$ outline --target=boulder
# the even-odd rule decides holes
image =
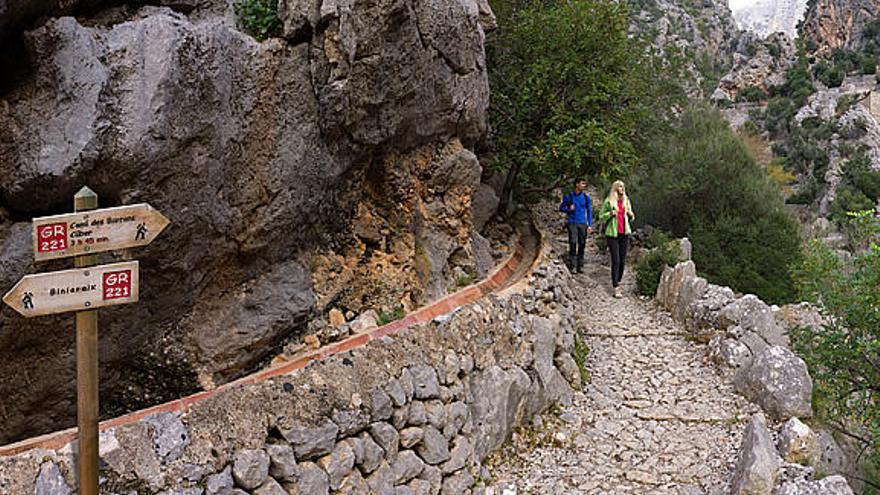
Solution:
[[[474,192],[472,203],[472,220],[475,231],[480,232],[486,224],[496,212],[499,204],[499,199],[491,185],[481,183]]]
[[[312,459],[322,456],[331,452],[335,446],[336,438],[339,428],[336,424],[329,420],[325,420],[321,425],[315,427],[297,426],[281,432],[284,437],[293,447],[295,452],[296,458],[301,460]]]
[[[378,323],[379,317],[376,311],[371,309],[363,313],[350,323],[349,326],[353,333],[362,333],[374,328],[378,327]]]
[[[289,445],[285,444],[270,444],[265,446],[265,450],[269,454],[270,460],[270,467],[269,474],[274,478],[281,481],[292,481],[296,473],[296,467],[297,465],[293,448]]]
[[[753,416],[744,433],[731,485],[731,495],[770,495],[778,478],[781,462],[771,440],[764,416],[759,413]]]
[[[750,294],[742,297],[725,306],[719,313],[718,321],[723,329],[736,325],[740,326],[745,332],[752,332],[761,337],[767,345],[789,347],[789,341],[782,328],[777,324],[772,309],[755,295]]]
[[[35,495],[71,495],[75,491],[68,485],[56,463],[51,461],[43,463],[40,467],[39,473],[36,479],[34,491]]]
[[[701,277],[694,276],[685,278],[682,282],[679,291],[678,296],[672,306],[671,311],[673,318],[678,321],[685,321],[687,317],[691,314],[693,306],[702,298],[708,288],[708,284],[707,280]],[[699,341],[706,342],[706,340],[699,338],[701,335],[695,334]]]
[[[269,473],[270,461],[269,455],[263,450],[244,450],[236,453],[232,468],[232,475],[237,485],[248,490],[252,490],[258,487],[264,483],[268,477]]]
[[[480,372],[471,375],[470,386],[473,396],[473,401],[470,405],[470,415],[474,420],[472,439],[476,458],[483,458],[491,451],[501,446],[512,430],[513,426],[522,420],[525,415],[525,408],[531,383],[528,374],[515,366],[506,371],[498,366],[494,365]]]
[[[332,453],[321,458],[317,463],[328,475],[328,480],[331,491],[339,488],[343,479],[349,475],[354,467],[355,463],[355,454],[348,442],[338,442]]]
[[[776,492],[776,495],[855,495],[844,476],[832,475],[817,481],[790,482],[782,484]]]
[[[786,347],[774,346],[765,349],[754,357],[750,366],[736,374],[733,381],[737,391],[763,408],[765,412],[777,420],[786,420],[792,417],[808,418],[812,416],[812,383],[805,362]]]
[[[808,464],[817,454],[817,435],[806,425],[797,418],[793,417],[786,422],[779,435],[777,445],[779,453],[785,461],[793,463]]]
[[[675,306],[679,299],[682,286],[685,280],[696,276],[696,268],[692,261],[678,263],[675,267],[666,267],[662,273],[655,298],[658,303],[664,308],[671,311]]]
[[[312,462],[303,462],[297,465],[296,481],[284,483],[283,487],[291,495],[328,495],[330,490],[328,477],[325,471],[316,464]]]

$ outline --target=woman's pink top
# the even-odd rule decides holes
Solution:
[[[618,234],[625,234],[625,218],[624,203],[622,197],[619,197],[617,201],[617,228]]]

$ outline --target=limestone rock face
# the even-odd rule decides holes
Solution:
[[[763,38],[770,36],[776,33],[783,33],[792,38],[797,36],[797,24],[803,17],[807,4],[807,0],[762,0],[747,5],[743,5],[733,10],[733,15],[740,29],[744,29],[755,33]]]
[[[386,0],[305,2],[293,0],[279,2],[285,37],[260,43],[236,29],[226,1],[159,1],[156,6],[111,8],[90,18],[52,17],[20,36],[31,66],[24,77],[0,91],[0,272],[0,287],[9,287],[32,270],[28,221],[33,216],[71,211],[71,195],[85,183],[98,192],[102,207],[148,201],[173,221],[155,243],[134,253],[141,262],[141,304],[117,308],[101,322],[102,405],[118,409],[132,406],[117,391],[150,386],[132,381],[133,353],[167,356],[168,363],[140,375],[160,375],[186,391],[197,390],[196,371],[204,386],[237,377],[264,359],[283,339],[301,332],[308,317],[342,291],[316,284],[311,257],[318,246],[349,245],[356,266],[397,266],[380,276],[402,290],[393,296],[411,305],[444,293],[453,253],[460,250],[473,259],[471,200],[482,170],[471,149],[485,134],[488,88],[483,47],[484,31],[495,23],[487,2]],[[0,336],[0,393],[4,398],[0,443],[74,424],[73,352],[67,317],[24,322],[4,308],[0,313]],[[392,226],[378,222],[356,236],[350,227],[361,205],[380,205],[396,214]],[[0,29],[24,29],[20,5],[41,9],[43,2],[0,1]],[[30,373],[28,382],[10,379],[36,361],[50,373]],[[359,274],[355,270],[339,276],[339,287],[351,288]],[[39,15],[66,15],[54,6]],[[73,1],[70,8],[98,2]],[[175,371],[192,365],[190,375]],[[364,295],[351,289],[353,300]]]
[[[835,48],[857,49],[861,48],[864,42],[863,31],[866,23],[880,15],[880,0],[819,0],[814,2],[809,2],[801,31],[804,39],[814,41],[819,47],[819,52],[829,52]]]
[[[727,74],[721,78],[718,87],[712,95],[712,100],[735,100],[738,93],[748,88],[755,87],[766,91],[771,87],[785,83],[785,73],[791,66],[796,59],[796,48],[791,38],[783,34],[774,34],[763,40],[745,36],[741,40],[745,53],[738,51],[733,54],[733,66]]]
[[[696,3],[679,0],[653,0],[633,3],[631,31],[639,32],[646,36],[649,42],[661,51],[686,50],[695,54],[702,54],[725,66],[729,66],[731,53],[736,45],[739,34],[727,0],[707,0]],[[704,75],[696,68],[695,56],[685,69],[688,73],[687,91],[693,96],[702,96],[703,90]]]

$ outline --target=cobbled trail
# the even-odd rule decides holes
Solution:
[[[705,347],[689,340],[683,328],[649,300],[636,296],[631,263],[623,282],[625,298],[611,298],[608,255],[600,256],[591,237],[584,273],[574,277],[579,300],[578,332],[590,351],[584,366],[591,377],[581,391],[576,391],[571,402],[536,419],[531,426],[517,431],[510,442],[489,460],[491,478],[486,495],[557,494],[726,495],[743,431],[749,417],[759,409],[735,393],[706,356]],[[556,253],[566,252],[564,236],[552,238]]]

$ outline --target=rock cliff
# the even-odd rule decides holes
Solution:
[[[807,6],[807,0],[762,0],[757,2],[742,6],[733,9],[733,15],[739,28],[756,33],[763,38],[775,33],[783,33],[792,38],[797,36],[797,25],[802,19]]]
[[[719,78],[730,66],[732,54],[737,44],[739,33],[726,0],[630,0],[632,21],[631,31],[645,40],[662,53],[684,59],[685,86],[691,96],[698,97],[708,96]]]
[[[861,49],[864,41],[863,32],[868,22],[877,18],[880,13],[880,0],[816,0],[809,3],[805,18],[800,28],[803,39],[815,42],[819,52],[828,52],[836,48]]]
[[[0,27],[23,47],[25,56],[16,59],[16,77],[0,94],[0,287],[9,288],[25,273],[69,266],[65,263],[33,266],[28,223],[33,216],[70,211],[72,193],[86,183],[99,193],[102,207],[148,201],[171,219],[172,225],[148,248],[124,255],[141,259],[142,303],[101,313],[102,400],[105,414],[169,399],[167,394],[196,389],[196,375],[203,385],[224,381],[261,362],[277,344],[300,333],[308,319],[332,303],[345,308],[414,305],[444,293],[455,263],[476,274],[485,269],[488,244],[472,227],[470,201],[482,171],[471,149],[485,132],[488,91],[483,48],[484,27],[494,25],[489,5],[473,0],[282,1],[278,7],[284,36],[260,43],[237,29],[231,4],[223,0],[162,2],[137,8],[111,5],[78,17],[56,17],[81,10],[42,4],[23,12],[14,1],[0,2]],[[5,308],[0,313],[0,423],[0,443],[70,425],[74,418],[74,367],[72,318],[66,316],[24,322]],[[401,288],[391,301],[374,287],[381,283]],[[336,274],[341,283],[326,284],[328,270]],[[328,251],[344,253],[343,259],[327,259]],[[50,16],[34,26],[37,15]]]

